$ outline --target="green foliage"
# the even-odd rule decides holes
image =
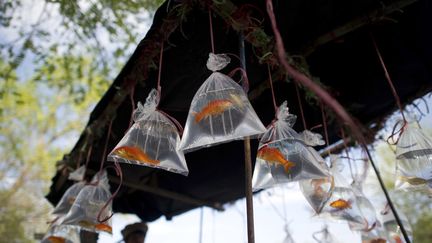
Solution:
[[[0,75],[0,151],[2,157],[0,176],[0,235],[9,241],[3,241],[0,237],[0,242],[27,242],[31,240],[33,233],[42,232],[46,229],[50,207],[43,197],[47,191],[50,179],[55,171],[55,161],[61,159],[64,153],[68,152],[86,123],[90,109],[107,89],[110,83],[102,69],[98,69],[92,58],[83,56],[53,56],[46,59],[49,65],[38,67],[35,72],[33,77],[23,81],[17,81],[17,75],[13,72],[6,76]],[[0,70],[11,70],[10,65],[0,61]]]
[[[428,243],[431,241],[432,237],[432,230],[431,232],[432,226],[432,214],[431,212],[427,212],[415,223],[414,228],[414,242],[419,243]]]

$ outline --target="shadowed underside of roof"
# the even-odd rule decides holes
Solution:
[[[336,99],[363,125],[379,124],[395,107],[395,103],[372,44],[370,34],[374,35],[403,104],[432,91],[432,34],[429,30],[432,22],[431,5],[427,0],[378,1],[374,0],[339,1],[290,0],[286,1],[273,1],[278,25],[288,52],[298,66],[319,80]],[[108,146],[109,151],[119,142],[128,127],[132,108],[131,100],[128,93],[135,84],[133,101],[144,101],[151,88],[156,87],[157,71],[152,66],[158,62],[160,43],[165,42],[161,81],[162,95],[159,108],[177,119],[181,124],[185,124],[190,103],[194,94],[211,72],[205,66],[211,48],[209,32],[208,5],[212,9],[216,53],[239,53],[239,31],[246,36],[246,63],[250,86],[249,97],[254,108],[265,125],[275,117],[268,82],[267,64],[275,60],[262,58],[267,49],[274,53],[271,27],[264,10],[264,1],[225,1],[221,4],[204,1],[171,1],[162,5],[157,12],[151,28],[110,88],[99,102],[91,114],[87,127],[72,151],[59,164],[59,170],[54,178],[48,198],[53,204],[57,203],[66,189],[73,183],[67,180],[67,169],[73,167],[84,144],[92,146],[92,153],[89,165],[90,173],[97,170],[103,153],[103,145],[107,135],[107,123],[113,118],[113,127]],[[203,205],[219,208],[225,203],[244,197],[244,161],[243,142],[237,141],[188,153],[186,159],[190,172],[188,177],[146,167],[125,164],[121,165],[126,182],[113,202],[114,212],[134,213],[145,221],[152,221],[162,216],[171,217]],[[299,115],[299,107],[294,86],[274,65],[274,84],[277,104],[287,100],[291,113]],[[308,102],[303,101],[307,125],[311,127],[322,123],[319,105],[313,100]],[[332,118],[329,127],[330,142],[337,142],[340,124]],[[248,23],[239,22],[244,19],[251,21],[263,21],[259,29],[247,28]],[[240,65],[234,58],[232,63],[221,71],[225,73]],[[112,190],[118,186],[114,171],[110,171]],[[252,159],[256,156],[257,141],[252,139]],[[298,131],[304,129],[300,121],[293,127]],[[302,96],[310,92],[301,90]]]

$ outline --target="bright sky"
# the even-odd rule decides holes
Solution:
[[[312,216],[312,211],[297,185],[297,183],[292,183],[281,187],[267,190],[254,196],[255,238],[257,243],[283,243],[285,236],[285,217],[289,224],[289,228],[295,242],[315,242],[312,237],[312,233],[321,230],[324,222],[328,222],[329,228],[331,233],[337,236],[338,242],[360,242],[360,235],[350,231],[346,223],[329,222]],[[231,205],[226,205],[226,210],[223,212],[218,212],[208,208],[204,208],[203,238],[202,243],[232,243],[247,242],[246,230],[245,199],[238,201]],[[149,224],[149,231],[146,239],[146,243],[193,242],[199,242],[200,222],[200,217],[201,209],[196,209],[176,217],[169,221],[162,218]],[[114,226],[114,233],[112,237],[107,234],[101,235],[99,242],[113,243],[121,240],[121,236],[120,232],[126,224],[140,221],[135,217],[123,215],[115,215],[113,220]]]

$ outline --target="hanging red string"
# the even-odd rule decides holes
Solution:
[[[132,125],[133,123],[133,116],[135,109],[135,103],[134,96],[135,90],[135,86],[134,84],[131,88],[129,97],[130,95],[131,109],[131,114],[129,122],[129,127],[128,125],[129,129]],[[125,131],[125,132],[126,133],[128,130]]]
[[[76,168],[77,170],[80,166],[83,152],[85,151],[81,150],[80,150],[78,159],[76,163]]]
[[[107,221],[112,217],[114,213],[112,211],[111,215],[108,216],[103,219],[100,219],[100,218],[102,214],[110,204],[117,195],[120,190],[121,187],[123,182],[123,174],[120,166],[117,160],[115,158],[114,167],[116,173],[120,180],[119,185],[116,190],[107,201],[103,207],[102,207],[97,216],[97,218],[98,222],[102,223]]]
[[[326,144],[326,146],[330,146],[329,141],[328,133],[327,129],[327,125],[325,112],[324,107],[322,103],[320,103],[321,114],[322,116],[323,126],[325,138]],[[328,150],[328,156],[330,156],[330,150]]]
[[[85,170],[84,175],[86,175],[88,167],[89,162],[91,157],[92,152],[92,148],[94,147],[90,146],[87,152],[86,160],[85,165]],[[82,179],[85,180],[85,179],[86,178]]]
[[[371,38],[376,52],[385,75],[385,77],[390,87],[392,93],[396,101],[396,103],[400,111],[402,118],[402,126],[399,121],[395,125],[392,130],[392,134],[388,137],[386,141],[390,144],[394,145],[398,143],[400,136],[403,132],[407,124],[407,122],[406,118],[404,114],[403,107],[392,80],[387,70],[387,68],[381,54],[375,39],[372,33],[370,33]],[[398,137],[395,141],[395,138],[393,138],[397,135]],[[397,128],[400,124],[400,127],[397,131]],[[389,141],[392,140],[392,142]]]
[[[211,43],[212,53],[216,54],[215,53],[214,40],[213,31],[212,16],[211,10],[209,8],[209,20],[210,36]]]
[[[99,181],[99,176],[101,173],[104,167],[104,164],[106,160],[106,156],[109,140],[109,139],[111,135],[113,119],[111,119],[109,124],[108,131],[105,143],[102,158],[101,156],[100,166],[98,178],[98,183]]]
[[[276,102],[274,90],[273,85],[272,75],[271,72],[270,67],[267,63],[267,69],[269,78],[269,82],[272,96],[272,100],[275,111],[276,114],[278,110],[278,108]]]
[[[160,101],[161,95],[161,81],[163,57],[164,43],[162,42],[161,44],[159,60],[159,66],[157,84],[158,98],[158,102]],[[156,110],[163,114],[164,115],[174,123],[174,124],[177,128],[180,134],[180,136],[183,132],[183,128],[179,122],[173,117],[169,115],[163,111],[157,108]]]
[[[307,127],[304,114],[303,107],[301,99],[299,90],[298,85],[297,83],[293,84],[295,85],[296,93],[299,106],[299,108],[301,116],[304,129],[305,130],[307,130]]]
[[[159,66],[158,75],[157,84],[157,88],[159,99],[160,101],[161,95],[161,73],[162,67],[163,55],[164,43],[162,42],[161,44],[159,60]]]

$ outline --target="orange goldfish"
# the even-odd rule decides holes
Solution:
[[[46,239],[50,242],[53,243],[64,243],[66,242],[65,238],[56,236],[50,236]]]
[[[69,197],[68,200],[67,200],[70,205],[71,205],[75,202],[76,198],[74,197]]]
[[[330,205],[331,207],[342,210],[347,208],[351,208],[349,209],[353,208],[351,207],[351,203],[343,199],[338,199],[338,200],[331,202]]]
[[[210,102],[199,112],[195,114],[195,122],[197,123],[206,118],[210,116],[217,115],[222,113],[234,105],[232,101],[228,99],[217,99],[219,100],[214,100]]]
[[[291,168],[295,166],[295,163],[292,162],[285,159],[284,155],[277,148],[273,148],[266,146],[265,146],[258,150],[258,152],[257,157],[270,163],[280,164],[284,167],[284,171],[288,173]]]
[[[375,238],[377,239],[373,239],[369,242],[372,243],[386,243],[386,240],[382,238]]]
[[[95,227],[96,230],[104,231],[110,233],[112,233],[112,227],[106,224],[100,223],[102,224],[96,224]]]
[[[114,154],[115,154],[124,158],[128,160],[132,160],[140,162],[145,163],[155,164],[156,165],[160,163],[160,161],[158,160],[151,159],[148,155],[139,148],[134,146],[121,146],[114,150]]]
[[[403,242],[400,236],[399,235],[395,235],[394,237],[393,235],[393,238],[395,242],[396,243],[402,243]]]

